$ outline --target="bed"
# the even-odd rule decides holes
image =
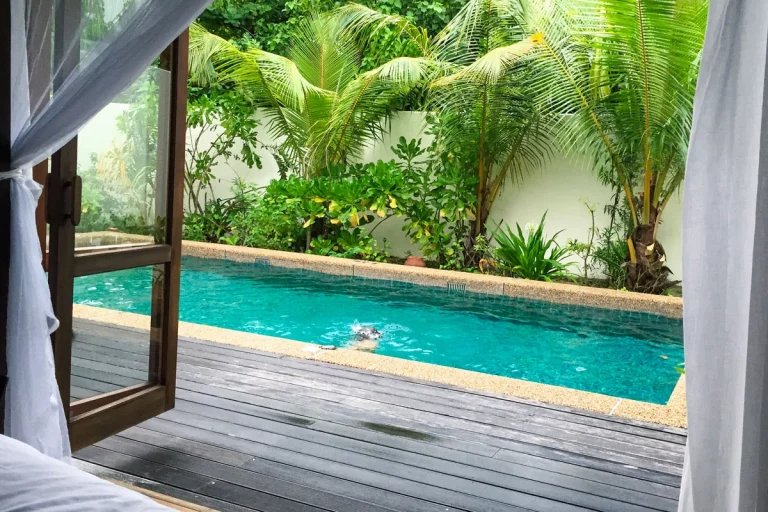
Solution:
[[[123,512],[142,511],[151,512],[169,512],[170,509],[160,505],[140,494],[111,483],[84,472],[70,465],[44,455],[28,445],[0,434],[0,512]]]

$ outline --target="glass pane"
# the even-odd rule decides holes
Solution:
[[[70,399],[75,401],[147,382],[157,382],[160,369],[160,350],[162,343],[162,316],[164,269],[163,265],[93,275],[76,278],[74,284],[73,335]]]
[[[165,236],[170,88],[170,72],[152,66],[135,83],[89,122],[78,136],[78,173],[82,179],[81,222],[76,229],[76,246],[80,252],[94,246],[134,246],[165,242]]]

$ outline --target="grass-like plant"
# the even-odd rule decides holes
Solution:
[[[516,232],[509,226],[496,232],[493,236],[497,246],[494,255],[496,265],[499,269],[517,277],[531,280],[546,281],[551,281],[555,279],[566,279],[571,277],[568,268],[573,264],[563,261],[569,256],[570,252],[566,247],[560,247],[556,240],[561,231],[550,238],[545,237],[544,231],[546,212],[537,227],[529,229],[526,235],[520,225],[516,223]]]

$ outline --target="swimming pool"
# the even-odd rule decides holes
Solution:
[[[683,360],[682,321],[651,314],[557,304],[499,296],[465,293],[398,282],[340,276],[280,267],[183,257],[179,320],[312,343],[342,347],[354,344],[354,328],[369,325],[383,333],[375,352],[380,354],[665,405],[680,376],[674,367]],[[143,268],[77,278],[75,282],[75,303],[143,314],[150,313],[151,291],[151,269]]]

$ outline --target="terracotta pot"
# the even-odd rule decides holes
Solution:
[[[410,256],[409,255],[404,264],[406,266],[422,267],[426,267],[426,265],[423,257]]]

